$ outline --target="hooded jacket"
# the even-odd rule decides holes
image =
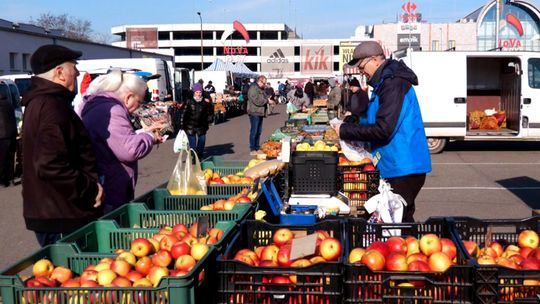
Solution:
[[[186,103],[184,110],[182,119],[183,123],[183,130],[189,135],[202,135],[206,134],[209,128],[209,124],[214,120],[214,110],[213,105],[209,100],[202,98],[204,99],[198,102],[193,99],[189,99]]]
[[[377,165],[383,178],[391,178],[417,174],[427,173],[431,171],[431,161],[419,105],[413,86],[418,84],[417,76],[402,61],[387,60],[378,70],[370,80],[370,85],[374,88],[369,102],[366,116],[360,119],[360,125],[345,123],[340,127],[340,138],[346,140],[353,140],[370,141],[372,149],[372,153],[378,161]]]
[[[102,179],[105,194],[104,207],[106,212],[111,211],[132,200],[134,196],[138,170],[137,161],[150,153],[154,143],[154,137],[146,131],[136,134],[130,121],[129,112],[125,105],[111,93],[99,93],[91,95],[84,96],[81,114],[82,120],[88,131],[97,159],[99,175]]]
[[[25,107],[22,139],[23,149],[23,178],[22,182],[23,212],[27,228],[36,232],[65,233],[71,232],[93,220],[102,214],[102,210],[93,207],[97,193],[97,186],[98,178],[96,160],[88,134],[82,122],[70,106],[75,94],[60,85],[39,77],[32,77],[30,90],[24,95],[22,102]]]

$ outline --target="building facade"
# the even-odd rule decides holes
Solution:
[[[17,23],[0,19],[0,41],[4,42],[0,44],[0,75],[31,73],[30,60],[31,54],[40,46],[46,44],[58,44],[83,52],[81,59],[127,58],[160,58],[171,61],[171,57],[160,54],[156,54],[135,49],[128,49],[109,45],[70,39],[63,37],[61,32],[55,31],[47,31],[43,28],[28,24]]]
[[[238,21],[228,24],[172,24],[128,25],[113,27],[111,32],[120,37],[120,41],[112,44],[119,47],[144,50],[174,55],[177,67],[199,70],[206,68],[218,58],[224,61],[242,62],[254,72],[263,73],[271,78],[332,76],[343,73],[343,65],[351,59],[354,47],[359,43],[366,40],[374,40],[380,42],[388,56],[395,51],[408,48],[427,51],[464,50],[491,50],[489,49],[540,51],[540,14],[537,8],[527,1],[519,0],[493,1],[453,23],[430,23],[421,19],[421,14],[417,8],[403,7],[403,12],[397,22],[367,26],[359,26],[354,36],[348,39],[302,39],[285,24],[243,24]]]

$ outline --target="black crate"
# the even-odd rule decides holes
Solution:
[[[367,266],[360,264],[348,264],[347,259],[349,253],[353,248],[360,247],[367,248],[373,241],[386,241],[391,235],[395,235],[399,232],[403,237],[409,235],[419,238],[424,234],[433,233],[441,237],[452,239],[456,243],[450,226],[446,222],[444,218],[431,218],[423,223],[381,224],[368,224],[364,219],[350,218],[345,225],[347,241],[344,256],[344,303],[351,303],[474,303],[473,281],[473,267],[467,264],[466,258],[458,253],[457,260],[457,265],[451,266],[445,273],[425,272],[409,272],[371,271]],[[412,283],[419,285],[416,287],[403,286]]]
[[[338,189],[337,184],[337,169],[338,157],[337,152],[317,151],[294,151],[292,155],[292,193],[297,194],[326,194],[335,195]]]
[[[467,217],[456,217],[449,220],[455,227],[456,238],[459,239],[458,248],[475,267],[475,303],[540,303],[540,286],[527,286],[531,281],[536,282],[540,280],[540,270],[528,270],[514,269],[496,265],[478,265],[475,259],[470,256],[464,246],[462,240],[468,240],[476,242],[480,248],[485,248],[488,235],[491,235],[491,241],[497,241],[504,247],[511,244],[517,244],[519,233],[524,230],[529,230],[540,231],[540,217],[536,217],[525,219],[494,219],[484,220]]]
[[[342,261],[318,263],[304,268],[280,267],[257,267],[233,260],[235,253],[241,249],[247,248],[253,250],[259,246],[264,246],[272,243],[273,233],[280,228],[286,227],[293,231],[299,231],[311,234],[318,230],[328,231],[332,237],[341,240],[344,247],[342,222],[338,220],[329,220],[310,225],[275,225],[260,221],[248,221],[244,223],[224,254],[219,256],[217,260],[218,288],[218,303],[342,303]],[[296,284],[284,284],[268,283],[268,279],[277,276],[291,276],[296,275]]]
[[[349,205],[351,208],[351,215],[363,218],[369,218],[369,215],[364,207],[365,202],[370,198],[379,193],[378,190],[380,175],[379,171],[363,171],[364,165],[359,165],[357,166],[338,166],[338,173],[339,187],[345,196],[349,198]]]

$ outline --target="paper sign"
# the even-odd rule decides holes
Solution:
[[[206,236],[209,229],[209,217],[207,216],[202,216],[198,218],[197,225],[197,238],[200,238]]]
[[[317,233],[315,233],[304,237],[296,238],[292,239],[290,258],[292,260],[294,260],[315,254],[316,248],[317,237]]]

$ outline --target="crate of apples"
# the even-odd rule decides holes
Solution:
[[[346,222],[347,240],[346,260],[344,266],[345,284],[344,289],[347,303],[356,303],[372,302],[389,303],[395,301],[412,303],[426,301],[430,303],[451,299],[462,303],[471,303],[473,282],[473,270],[459,251],[450,228],[443,218],[429,219],[424,223],[384,224],[368,224],[364,219],[350,218]]]
[[[475,300],[482,303],[511,303],[520,301],[533,303],[538,300],[540,292],[540,249],[539,244],[540,216],[521,220],[512,219],[484,220],[465,217],[454,218],[456,226],[456,231],[461,240],[461,249],[475,266],[476,276]]]
[[[239,231],[224,253],[217,258],[219,287],[218,294],[218,303],[341,303],[341,294],[342,282],[341,269],[342,255],[344,246],[341,226],[342,222],[335,220],[328,220],[311,225],[275,225],[260,221],[247,221],[242,224]]]
[[[190,227],[180,224],[170,227],[164,227],[149,238],[139,237],[132,240],[130,248],[117,250],[109,256],[98,253],[82,253],[75,245],[59,243],[45,248],[0,275],[0,287],[16,288],[23,299],[14,300],[12,296],[17,293],[2,293],[4,303],[55,303],[59,302],[72,303],[148,303],[152,302],[163,303],[190,303],[199,288],[210,289],[205,277],[210,270],[211,261],[216,257],[217,249],[212,244],[218,244],[230,230],[225,231],[220,228],[209,228],[201,235],[196,222]],[[20,280],[14,280],[12,275],[20,273],[24,265],[32,265],[32,273],[30,277],[19,276]],[[172,292],[172,288],[187,289],[182,292]],[[224,221],[217,224],[223,226]]]

